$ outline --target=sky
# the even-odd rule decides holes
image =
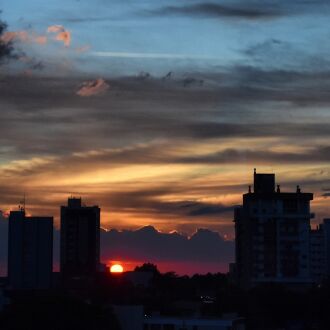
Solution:
[[[330,63],[329,24],[330,4],[326,1],[239,0],[215,1],[183,0],[179,1],[53,0],[1,0],[0,5],[0,19],[8,24],[0,40],[4,44],[12,43],[15,55],[2,61],[0,67],[0,208],[5,216],[10,210],[15,209],[25,192],[28,213],[35,215],[53,215],[58,229],[59,205],[65,204],[68,196],[81,196],[87,205],[98,204],[102,210],[101,220],[105,233],[114,231],[123,239],[127,232],[138,236],[141,230],[152,228],[153,236],[179,235],[189,245],[199,229],[208,229],[206,236],[216,234],[219,247],[234,240],[233,209],[242,202],[242,197],[252,180],[253,167],[259,172],[274,173],[283,191],[294,191],[298,183],[303,191],[314,192],[312,208],[316,215],[314,225],[329,217],[330,179],[329,165],[330,155]],[[213,271],[218,262],[221,271],[234,255],[232,249],[216,247],[220,252],[201,269]],[[148,254],[156,243],[137,256],[127,253],[123,259],[144,259],[174,264],[190,257],[173,255],[167,259]],[[109,234],[103,246],[112,246],[115,238]],[[113,255],[109,252],[104,258],[120,258],[120,252]],[[206,256],[194,258],[196,268]],[[214,250],[210,245],[207,254]]]

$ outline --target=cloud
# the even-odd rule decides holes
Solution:
[[[52,33],[56,34],[54,38],[54,39],[58,41],[62,41],[66,47],[69,47],[71,43],[71,33],[62,26],[60,25],[59,25],[48,26],[47,31],[48,33]]]
[[[232,262],[234,257],[234,245],[233,241],[227,241],[216,232],[205,229],[199,229],[190,237],[176,232],[170,233],[159,232],[153,226],[147,226],[140,229],[119,231],[114,229],[107,231],[101,230],[101,260],[106,263],[110,260],[135,261],[140,263],[148,261],[150,262],[161,263],[165,261],[172,263],[179,262],[192,263],[199,266],[200,272],[208,271],[207,266],[205,269],[205,263],[218,263],[218,270],[227,271],[227,262]],[[4,217],[0,211],[0,274],[6,274],[7,262],[8,226],[8,219]],[[54,265],[59,265],[59,230],[54,229]]]
[[[219,18],[237,20],[243,20],[258,21],[274,19],[296,15],[308,15],[318,13],[320,13],[320,7],[323,13],[329,12],[330,6],[322,0],[311,1],[295,0],[289,2],[285,1],[263,0],[257,0],[231,1],[224,3],[223,1],[217,0],[206,2],[196,0],[194,3],[189,3],[180,6],[176,5],[165,6],[158,9],[146,11],[147,15],[167,16],[172,15],[177,15],[200,18]]]
[[[240,5],[235,5],[229,6],[220,4],[213,2],[209,2],[205,3],[189,4],[182,6],[167,6],[160,9],[155,10],[147,12],[151,15],[167,16],[170,15],[181,15],[193,17],[220,18],[227,18],[238,19],[255,20],[276,18],[282,16],[282,12],[275,6],[254,6],[250,3],[248,6]]]
[[[82,151],[110,149],[108,156],[116,163],[134,156],[136,162],[143,162],[143,157],[123,149],[121,152],[110,152],[121,144],[131,145],[160,139],[182,141],[205,141],[209,139],[217,139],[222,140],[246,138],[262,138],[293,139],[290,143],[298,144],[302,141],[308,142],[329,137],[329,122],[318,119],[326,115],[330,102],[330,96],[327,91],[330,85],[330,73],[326,71],[322,73],[304,73],[284,71],[266,71],[249,68],[236,67],[230,72],[215,74],[196,75],[196,79],[204,79],[204,85],[193,89],[183,87],[181,78],[168,80],[165,84],[161,79],[151,78],[142,81],[134,77],[90,80],[78,88],[79,79],[73,77],[69,79],[58,78],[18,79],[14,77],[3,78],[0,82],[1,121],[3,125],[3,133],[0,137],[1,145],[10,147],[7,153],[22,158],[51,153],[55,155]],[[241,152],[217,155],[217,158],[230,159],[248,156],[252,161],[255,157],[247,145]],[[150,149],[144,151],[151,161],[157,162],[157,156],[161,161],[168,156]],[[310,112],[315,106],[321,114],[311,121]],[[75,91],[79,96],[104,94],[102,98],[86,97],[77,98],[71,91]],[[79,137],[82,126],[90,138]],[[189,162],[190,155],[181,156],[181,162]],[[45,123],[52,125],[52,130],[46,134]],[[170,156],[169,160],[177,162],[180,157]],[[11,128],[13,124],[17,129],[15,133]],[[37,60],[33,65],[39,67]],[[237,122],[238,117],[245,120]]]
[[[89,47],[77,47],[75,51],[70,49],[71,39],[71,33],[62,26],[57,25],[51,26],[43,33],[37,33],[31,29],[16,31],[5,31],[5,26],[0,26],[0,57],[3,50],[7,50],[7,59],[10,52],[12,53],[10,58],[17,60],[8,62],[4,68],[6,73],[19,72],[25,76],[33,76],[36,70],[40,71],[42,70],[50,76],[55,75],[68,74],[68,70],[72,68],[69,58],[73,56],[77,56],[77,53],[82,53],[87,51]],[[56,46],[58,46],[58,40],[66,46],[66,52],[56,52]],[[38,46],[45,46],[42,50]],[[15,45],[15,53],[12,52]]]
[[[315,47],[309,47],[308,42],[295,43],[274,38],[270,38],[257,43],[252,44],[241,52],[248,57],[248,61],[256,67],[263,68],[269,71],[277,69],[289,72],[289,71],[314,72],[324,72],[325,69],[329,70],[330,66],[330,62],[327,56],[329,51],[327,45],[323,45],[322,39],[318,40],[322,47],[316,49]],[[272,57],[272,61],[268,60]]]
[[[33,32],[26,31],[22,30],[23,31],[8,31],[3,34],[0,39],[3,43],[8,43],[16,41],[18,41],[26,43],[35,43],[41,45],[45,45],[47,42],[47,37],[42,35],[38,35]]]
[[[11,31],[6,31],[1,37],[1,41],[4,43],[9,43],[15,40],[16,39],[26,42],[28,39],[28,33],[25,31],[15,31],[17,32]]]
[[[169,201],[164,199],[165,196],[175,192],[175,190],[165,186],[163,188],[125,191],[114,191],[108,195],[107,199],[111,205],[111,209],[116,211],[121,210],[134,210],[135,213],[146,214],[152,214],[155,216],[175,216],[179,218],[184,218],[188,221],[195,221],[191,218],[217,216],[233,212],[235,205],[223,205],[220,203],[211,203],[195,200],[185,200]]]
[[[76,93],[78,95],[84,97],[99,95],[103,93],[107,90],[108,90],[110,86],[106,82],[103,78],[99,78],[98,79],[91,81],[84,82],[81,87],[80,87]]]
[[[27,189],[31,195],[31,207],[38,213],[45,209],[58,214],[56,205],[71,192],[78,192],[103,206],[106,211],[105,223],[113,223],[118,228],[132,228],[150,223],[161,229],[176,229],[189,227],[188,232],[204,225],[217,230],[231,230],[232,207],[240,202],[240,194],[247,189],[248,181],[244,175],[256,165],[278,168],[285,173],[295,168],[293,182],[301,184],[309,181],[307,188],[315,192],[329,183],[328,174],[307,177],[302,170],[326,169],[329,159],[328,141],[330,124],[328,120],[330,73],[269,70],[262,70],[251,67],[233,67],[215,72],[191,73],[187,76],[205,80],[204,85],[186,89],[182,85],[182,77],[177,73],[166,82],[154,75],[144,80],[133,77],[115,77],[102,79],[112,87],[101,97],[78,97],[74,94],[81,79],[73,76],[66,78],[48,78],[3,77],[0,81],[0,96],[2,131],[0,142],[1,167],[3,206],[7,208],[15,203],[22,189]],[[86,90],[93,86],[86,84]]]
[[[97,52],[92,52],[92,55],[99,57],[121,58],[136,59],[162,59],[185,60],[217,60],[218,58],[219,57],[204,56],[200,55],[200,56],[196,55],[186,54],[164,53],[143,53],[129,52],[125,52],[95,51]]]
[[[65,31],[64,27],[60,25],[52,25],[54,26],[50,26],[47,28],[47,32],[50,33],[57,33]]]
[[[19,31],[7,31],[3,33],[0,37],[0,41],[7,44],[15,41],[19,41],[25,43],[33,43],[41,45],[47,44],[48,40],[48,35],[38,34],[33,31],[23,30]],[[56,34],[52,39],[63,42],[66,47],[70,46],[71,42],[71,33],[62,26],[58,25],[54,25],[47,28],[47,33]]]
[[[45,36],[36,36],[34,40],[37,44],[43,45],[47,43],[47,37]]]
[[[121,231],[113,230],[101,232],[102,252],[103,261],[109,258],[113,260],[139,260],[155,262],[162,261],[185,261],[198,263],[202,266],[203,262],[218,262],[222,267],[228,263],[233,261],[234,255],[234,245],[233,241],[226,241],[216,232],[205,229],[199,229],[190,237],[177,233],[164,233],[157,231],[153,226],[147,226],[137,230],[129,230]]]
[[[312,158],[315,163],[325,162],[326,163],[330,161],[330,146],[319,146],[321,147],[311,148],[298,152],[281,152],[260,150],[244,149],[227,149],[213,153],[190,157],[182,157],[181,159],[177,159],[178,162],[189,163],[221,164],[226,163],[236,163],[244,160],[244,163],[249,164],[255,164],[264,163],[274,164],[282,162],[287,164],[292,163],[300,164],[303,163],[309,163]]]
[[[43,34],[38,34],[32,31],[20,30],[22,31],[7,31],[0,35],[0,42],[7,44],[12,42],[19,41],[25,43],[29,43],[41,45],[46,45],[48,42],[48,36]],[[47,33],[56,34],[52,39],[57,41],[61,41],[67,47],[69,47],[71,43],[71,33],[62,26],[60,25],[52,25],[47,28]],[[88,50],[85,46],[84,48],[77,48],[80,52]]]

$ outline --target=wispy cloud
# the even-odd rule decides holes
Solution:
[[[106,83],[104,79],[100,78],[95,80],[86,82],[83,83],[76,93],[78,95],[84,97],[99,95],[105,92],[110,86]]]
[[[251,20],[270,19],[279,17],[283,15],[282,11],[275,5],[271,6],[255,6],[252,4],[247,5],[239,4],[228,5],[220,4],[216,2],[207,2],[205,3],[189,4],[181,6],[167,6],[160,9],[152,10],[148,11],[148,14],[153,15],[165,16],[172,15],[180,15],[194,17],[219,18],[223,18],[242,19]]]
[[[167,16],[183,16],[199,18],[213,18],[237,20],[246,20],[253,21],[272,20],[295,15],[320,13],[320,11],[324,12],[328,12],[330,8],[328,3],[327,3],[322,0],[311,1],[295,0],[288,2],[284,1],[266,0],[223,1],[217,0],[205,2],[201,1],[197,1],[193,3],[189,3],[182,5],[170,5],[155,9],[145,11],[146,15]]]
[[[197,60],[219,60],[219,58],[217,57],[206,56],[198,55],[186,54],[164,53],[147,53],[125,52],[121,52],[101,51],[93,51],[95,52],[91,52],[91,55],[102,57],[125,58],[130,58],[135,59],[133,58],[148,59],[173,59],[190,60],[188,59]]]
[[[1,168],[3,204],[7,208],[15,204],[23,189],[27,188],[31,197],[31,210],[36,213],[58,213],[57,206],[72,192],[79,192],[102,206],[104,210],[103,224],[112,222],[114,227],[131,228],[148,223],[154,224],[161,229],[184,229],[190,232],[203,224],[215,230],[231,231],[232,207],[238,203],[249,182],[248,173],[256,164],[267,169],[273,166],[285,176],[282,182],[294,182],[320,194],[320,187],[329,186],[329,172],[326,168],[329,160],[328,140],[330,123],[328,114],[330,77],[329,72],[306,72],[267,70],[237,66],[216,72],[188,73],[196,79],[204,79],[204,85],[185,89],[182,84],[183,76],[175,73],[166,81],[154,76],[144,79],[133,77],[104,77],[105,83],[111,86],[101,97],[76,97],[77,87],[84,81],[95,82],[86,85],[86,91],[101,84],[87,78],[30,78],[4,77],[0,82],[0,95],[2,131],[0,138],[2,163]],[[326,209],[321,200],[317,211]],[[237,118],[245,119],[238,123]]]

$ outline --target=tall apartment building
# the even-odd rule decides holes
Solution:
[[[83,206],[80,198],[68,198],[68,206],[61,206],[61,242],[60,261],[61,273],[64,278],[85,277],[89,277],[96,273],[99,267],[100,261],[100,208],[97,206]]]
[[[258,174],[255,169],[253,191],[249,186],[249,192],[243,195],[243,205],[235,209],[234,217],[236,237],[236,277],[240,287],[249,288],[261,283],[274,282],[293,284],[302,284],[311,283],[310,258],[310,221],[311,217],[310,208],[310,202],[313,198],[313,193],[303,193],[298,185],[295,192],[281,192],[279,184],[275,190],[275,174]]]
[[[10,212],[9,221],[8,246],[8,277],[9,285],[14,289],[46,289],[51,287],[52,283],[53,249],[53,217],[30,217],[26,216],[25,212],[22,208],[21,210]]]

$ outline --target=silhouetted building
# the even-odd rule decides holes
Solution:
[[[10,300],[4,293],[4,291],[1,287],[0,290],[0,314],[6,307],[6,306],[10,304]]]
[[[313,198],[313,193],[302,193],[298,185],[296,192],[281,192],[279,185],[275,190],[275,174],[257,174],[255,169],[254,176],[254,192],[249,186],[249,192],[243,195],[243,206],[236,208],[234,217],[236,237],[236,276],[240,287],[248,288],[262,283],[273,282],[292,284],[302,284],[311,283],[310,260],[310,220],[312,216],[310,212],[310,202]]]
[[[186,317],[180,317],[176,316],[172,317],[168,316],[151,316],[144,318],[144,329],[147,330],[161,329],[182,330],[245,330],[245,320],[241,318],[237,317],[212,318]]]
[[[323,222],[324,238],[325,257],[325,277],[329,279],[330,279],[330,219],[324,219]]]
[[[325,242],[325,233],[322,223],[315,229],[311,230],[310,235],[310,252],[311,276],[314,282],[319,283],[326,277],[326,260],[325,255],[326,257]]]
[[[315,229],[311,230],[310,243],[311,267],[311,271],[312,277],[316,283],[319,283],[326,279],[330,279],[330,219],[324,219],[322,224],[321,224]]]
[[[68,206],[61,206],[61,251],[60,255],[61,259],[60,264],[62,274],[65,278],[84,277],[88,277],[92,276],[98,271],[100,263],[100,208],[97,206],[86,207],[88,206],[82,206],[80,198],[68,198]]]
[[[141,329],[150,330],[226,330],[245,330],[245,320],[239,317],[235,314],[223,315],[222,318],[214,317],[209,317],[209,318],[187,314],[183,311],[177,310],[176,316],[162,315],[158,312],[146,315],[144,311],[144,306],[140,305],[112,305],[113,309],[122,330],[143,330]],[[190,302],[194,305],[194,309],[196,306],[196,302]]]
[[[8,250],[8,281],[10,286],[14,289],[46,289],[51,287],[52,283],[53,249],[53,217],[27,217],[24,210],[22,210],[10,212],[9,221]]]

